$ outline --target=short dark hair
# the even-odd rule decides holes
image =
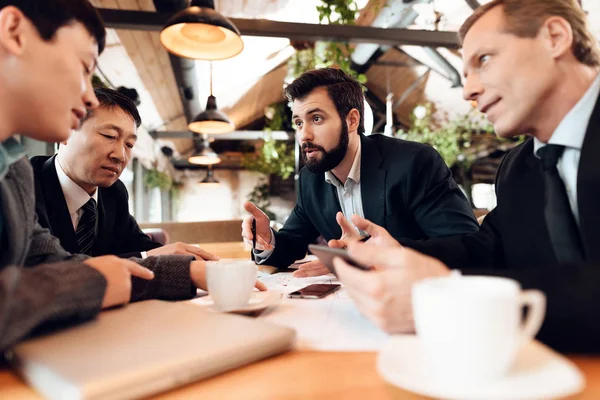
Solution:
[[[9,6],[13,6],[21,10],[26,17],[33,23],[42,38],[47,41],[51,40],[54,36],[59,28],[75,22],[80,22],[97,41],[99,55],[104,50],[106,37],[106,33],[103,21],[94,7],[88,0],[0,0],[0,9]]]
[[[119,108],[131,117],[135,122],[137,128],[141,125],[141,118],[137,108],[133,101],[128,97],[113,89],[100,87],[93,90],[99,102],[98,108],[105,109],[110,109]],[[93,115],[94,110],[88,110],[85,116],[80,121],[80,126]]]
[[[309,95],[313,90],[319,87],[324,87],[327,91],[329,96],[335,105],[340,117],[343,121],[352,109],[358,109],[360,116],[359,126],[357,130],[359,135],[364,133],[364,96],[361,84],[354,78],[350,75],[338,69],[330,68],[324,68],[305,72],[285,88],[285,94],[289,101],[293,101],[297,99],[302,99]]]

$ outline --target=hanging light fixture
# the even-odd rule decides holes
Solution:
[[[226,114],[217,108],[216,99],[213,95],[212,74],[212,61],[210,64],[210,94],[208,98],[205,110],[196,116],[193,121],[188,124],[188,129],[193,132],[204,134],[220,134],[232,132],[236,127]]]
[[[220,183],[214,176],[213,172],[212,165],[209,165],[207,171],[207,175],[203,180],[198,183],[200,183],[204,185],[206,184],[219,185]]]
[[[218,60],[230,58],[240,53],[244,47],[239,30],[231,21],[214,10],[214,0],[192,0],[190,7],[179,12],[170,18],[160,34],[160,41],[168,51],[178,56],[192,59],[205,60]]]
[[[203,135],[203,138],[201,142],[199,147],[193,155],[188,158],[188,162],[193,164],[200,165],[211,165],[216,164],[222,162],[218,155],[214,152],[210,146],[209,140],[207,135]]]

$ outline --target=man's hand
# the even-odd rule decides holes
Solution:
[[[252,227],[252,221],[256,219],[256,244],[257,250],[269,250],[273,248],[271,244],[271,234],[270,221],[266,214],[252,203],[250,202],[245,202],[244,205],[245,210],[251,214],[243,220],[242,227],[242,237],[251,244],[253,240]]]
[[[107,282],[107,286],[102,303],[102,309],[125,304],[129,302],[131,297],[131,276],[135,276],[140,278],[149,280],[154,278],[154,273],[148,269],[132,261],[111,255],[91,258],[84,261],[85,264],[95,269],[103,275]]]
[[[147,256],[174,255],[189,255],[193,256],[198,260],[204,260],[215,261],[220,259],[216,256],[196,246],[180,242],[177,242],[147,251]]]
[[[342,231],[341,238],[328,241],[329,248],[346,248],[349,243],[358,242],[361,238],[356,229],[356,227],[368,233],[371,237],[368,241],[369,244],[374,244],[379,246],[398,247],[402,247],[385,229],[355,214],[351,217],[352,223],[346,219],[342,212],[336,213],[336,220]],[[299,278],[326,275],[331,271],[319,260],[309,262],[299,265],[298,270],[293,273],[293,276]]]
[[[206,263],[203,261],[192,261],[190,265],[190,273],[191,279],[195,286],[200,289],[204,290],[208,290],[207,286],[206,277]],[[261,291],[266,291],[267,287],[261,282],[257,280],[254,286]]]
[[[361,238],[352,225],[361,230],[368,233],[371,237],[367,242],[374,245],[388,247],[402,247],[389,233],[386,229],[374,223],[355,214],[351,216],[352,224],[345,218],[340,211],[336,216],[336,220],[342,229],[342,237],[338,240],[329,240],[328,245],[333,248],[346,248],[350,243],[359,241]]]
[[[330,240],[328,243],[329,247],[341,248],[345,248],[347,243],[354,241],[358,241],[360,238],[356,230],[352,225],[345,217],[341,211],[336,214],[336,220],[342,231],[342,234],[339,240]],[[299,278],[309,277],[325,275],[331,272],[329,270],[320,260],[315,260],[299,265],[298,270],[293,273],[293,276]]]
[[[293,272],[293,276],[299,278],[311,277],[325,275],[331,272],[329,270],[320,260],[314,260],[299,265],[297,270]]]
[[[382,247],[363,243],[350,243],[348,252],[358,261],[366,265],[375,266],[375,271],[363,271],[349,265],[339,258],[334,259],[334,263],[338,277],[345,287],[361,313],[366,316],[381,329],[389,333],[414,333],[414,323],[412,311],[412,284],[427,277],[444,276],[450,274],[450,270],[440,261],[407,248]]]

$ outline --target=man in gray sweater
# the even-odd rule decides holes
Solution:
[[[111,256],[91,258],[67,253],[60,245],[59,241],[37,223],[32,169],[19,143],[13,136],[17,133],[39,140],[54,142],[64,142],[87,111],[98,107],[98,102],[91,87],[91,77],[105,41],[105,29],[95,9],[87,0],[0,0],[0,152],[0,352],[6,349],[36,329],[48,325],[61,325],[93,318],[101,309],[148,298],[171,299],[186,299],[194,296],[198,287],[205,288],[205,261],[193,261],[191,256],[172,256],[150,257],[136,262]],[[33,117],[31,110],[37,110]]]

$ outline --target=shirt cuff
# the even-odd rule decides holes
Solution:
[[[272,254],[273,253],[276,241],[274,232],[271,227],[271,236],[270,245],[274,247],[273,248],[268,250],[259,251],[253,250],[254,257],[257,264],[261,264],[265,262]]]
[[[141,259],[146,259],[147,257],[147,253],[146,251],[142,251],[141,253],[140,251],[141,257]]]

